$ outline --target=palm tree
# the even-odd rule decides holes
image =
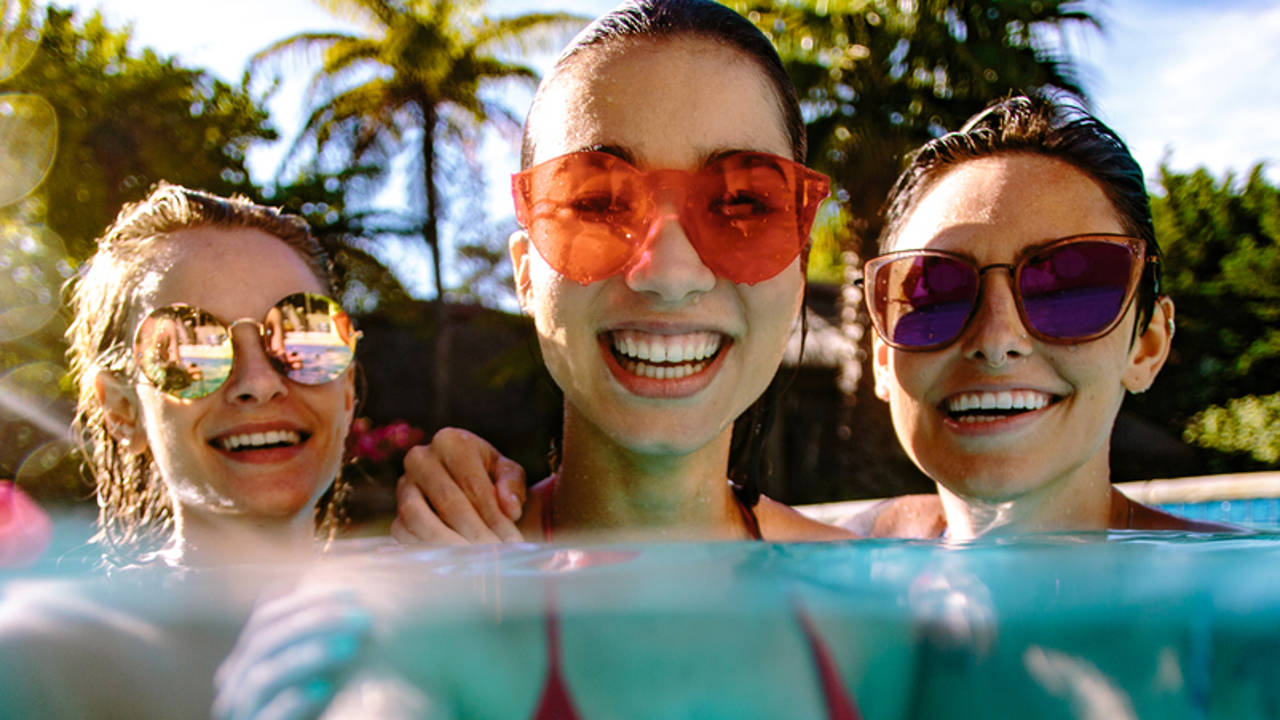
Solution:
[[[433,361],[437,369],[435,396],[443,403],[444,373],[439,337],[444,323],[444,285],[439,234],[441,211],[441,142],[470,144],[484,126],[494,124],[507,129],[518,128],[521,120],[508,108],[486,96],[485,90],[496,83],[513,82],[534,85],[538,74],[529,66],[497,56],[503,51],[534,52],[560,43],[566,34],[579,28],[585,19],[566,13],[534,13],[498,19],[483,16],[481,0],[317,0],[327,10],[362,27],[365,33],[302,33],[285,38],[258,52],[250,61],[249,76],[262,72],[266,64],[293,56],[319,53],[322,60],[307,92],[308,117],[288,156],[291,161],[310,149],[312,163],[381,168],[381,172],[364,184],[371,193],[392,178],[392,161],[408,151],[415,160],[409,196],[417,201],[414,225],[430,253],[437,305]],[[444,405],[437,405],[435,421],[443,421]]]
[[[520,120],[509,109],[483,95],[485,86],[506,80],[534,84],[538,76],[531,67],[494,56],[494,52],[513,48],[525,51],[541,49],[580,26],[583,19],[566,13],[538,13],[498,19],[482,16],[480,0],[316,0],[326,9],[367,29],[367,33],[302,33],[285,38],[256,53],[249,63],[251,77],[270,62],[292,55],[321,52],[322,64],[313,77],[307,96],[309,116],[288,157],[294,159],[306,148],[350,166],[383,167],[379,182],[389,180],[391,161],[406,149],[416,152],[421,235],[431,254],[437,297],[443,297],[439,236],[440,196],[437,147],[440,142],[472,139],[485,123],[518,127]]]

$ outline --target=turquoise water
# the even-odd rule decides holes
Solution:
[[[184,668],[182,677],[155,676],[130,693],[130,702],[146,704],[148,687],[165,711],[198,714],[209,702],[207,677],[232,645],[254,597],[265,588],[339,588],[375,618],[374,640],[359,657],[339,699],[358,716],[390,704],[415,717],[529,718],[547,673],[547,616],[559,617],[565,682],[584,717],[825,717],[812,651],[799,627],[801,614],[811,618],[864,718],[1280,718],[1280,534],[1213,536],[1137,532],[1102,535],[1063,535],[961,544],[877,540],[819,544],[732,543],[559,546],[520,545],[369,553],[362,546],[301,568],[236,567],[185,573],[140,573],[106,583],[47,568],[6,575],[4,609],[54,613],[88,644],[100,615],[58,611],[49,596],[105,604],[122,616],[139,618],[165,648],[165,668]],[[0,633],[0,679],[40,674],[40,638],[23,637],[20,649]],[[82,673],[120,673],[127,679],[136,662],[125,656],[105,663],[100,649]],[[65,652],[56,668],[71,698],[85,677],[68,671]],[[31,583],[57,589],[32,596]]]

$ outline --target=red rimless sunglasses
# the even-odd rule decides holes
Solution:
[[[560,156],[513,175],[512,184],[517,218],[544,259],[559,273],[584,285],[627,271],[641,259],[664,219],[677,218],[704,263],[718,275],[737,283],[753,284],[776,276],[798,256],[807,241],[817,207],[828,194],[828,178],[786,158],[757,152],[734,153],[718,159],[695,171],[663,169],[643,172],[617,156],[603,152],[583,151]]]

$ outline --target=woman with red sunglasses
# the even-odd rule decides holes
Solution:
[[[97,542],[108,565],[188,566],[267,553],[308,552],[315,542],[317,503],[332,485],[340,468],[355,398],[352,361],[357,337],[345,312],[331,297],[338,294],[328,257],[301,218],[250,203],[161,183],[144,201],[126,206],[101,239],[69,295],[74,318],[68,331],[72,374],[79,391],[75,426],[84,440],[84,456],[96,484],[99,507]]]
[[[735,12],[714,3],[654,2],[623,6],[596,21],[570,45],[539,89],[525,126],[521,171],[512,178],[519,230],[509,239],[519,300],[534,322],[546,367],[564,394],[563,437],[555,473],[533,489],[517,531],[527,538],[601,537],[731,539],[735,538],[812,539],[845,536],[759,494],[756,480],[773,380],[799,313],[805,283],[802,257],[816,208],[827,193],[827,179],[804,167],[804,129],[795,92],[768,40]],[[405,538],[404,519],[415,517],[402,511],[395,533]]]
[[[880,256],[867,261],[862,282],[874,328],[873,364],[877,395],[889,403],[898,438],[911,459],[938,484],[940,502],[928,496],[900,500],[873,523],[873,534],[966,539],[987,534],[1118,529],[1224,530],[1222,526],[1182,519],[1132,501],[1110,486],[1110,433],[1125,394],[1146,392],[1168,356],[1175,325],[1173,301],[1159,292],[1160,258],[1141,169],[1115,132],[1082,111],[1044,98],[1019,96],[993,104],[958,131],[937,138],[916,151],[889,196]]]

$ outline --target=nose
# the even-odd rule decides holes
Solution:
[[[974,316],[971,320],[963,338],[964,357],[983,363],[992,369],[1004,366],[1009,360],[1027,357],[1032,351],[1032,344],[1016,305],[1013,282],[1010,272],[987,272],[998,269],[1010,269],[1004,265],[986,267],[981,271],[983,276]]]
[[[259,329],[246,323],[232,330],[232,341],[234,345],[234,363],[232,372],[222,390],[227,401],[233,404],[243,405],[265,403],[288,394],[288,388],[284,377],[277,371],[264,350]]]
[[[626,283],[633,291],[654,296],[665,304],[677,304],[697,297],[713,288],[717,277],[704,263],[694,247],[676,212],[672,209],[653,221],[639,258],[626,273]]]

